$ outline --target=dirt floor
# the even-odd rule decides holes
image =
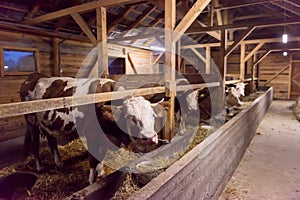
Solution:
[[[292,112],[292,108],[293,101],[281,101],[277,100],[272,102],[270,108],[260,125],[241,162],[227,186],[224,190],[219,200],[300,200],[300,122],[296,120],[295,116]]]

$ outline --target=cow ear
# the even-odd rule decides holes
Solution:
[[[156,116],[154,116],[160,118],[164,117],[167,110],[167,106],[164,106],[160,104],[155,105],[157,106],[152,106],[153,109]]]
[[[112,108],[112,112],[115,120],[118,121],[122,115],[122,110],[123,106],[111,106]]]

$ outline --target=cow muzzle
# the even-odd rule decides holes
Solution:
[[[153,136],[148,137],[150,136],[145,136],[147,135],[151,135],[149,134],[143,134],[143,137],[141,139],[142,143],[146,145],[151,145],[156,144],[154,145],[158,144],[158,137],[156,133],[154,134],[150,134]]]

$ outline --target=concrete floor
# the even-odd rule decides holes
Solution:
[[[292,112],[291,107],[294,102],[292,101],[281,101],[277,100],[272,102],[269,110],[263,119],[253,139],[245,153],[242,160],[222,194],[219,200],[300,200],[300,122],[296,120]]]

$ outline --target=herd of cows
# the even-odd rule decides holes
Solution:
[[[96,169],[97,165],[104,157],[108,149],[114,150],[123,146],[131,143],[135,145],[137,150],[144,151],[148,151],[148,147],[159,147],[163,138],[160,138],[159,130],[156,126],[157,120],[163,120],[168,107],[167,98],[163,97],[159,99],[155,98],[157,102],[153,103],[151,98],[146,99],[141,96],[128,96],[127,98],[113,102],[101,102],[90,105],[78,106],[46,111],[37,113],[26,114],[25,118],[27,126],[24,145],[27,156],[30,150],[34,153],[36,168],[39,172],[42,168],[42,164],[39,155],[40,136],[45,137],[53,155],[55,163],[59,168],[63,168],[63,162],[60,156],[57,146],[57,139],[64,138],[71,140],[83,136],[86,138],[89,155],[89,162],[90,168],[89,181],[91,184],[95,181],[97,176]],[[22,101],[28,101],[61,97],[86,95],[91,94],[124,90],[123,86],[118,86],[116,82],[110,79],[77,79],[66,77],[48,77],[38,73],[32,73],[22,85],[20,91],[20,96]],[[184,134],[185,130],[185,123],[188,115],[193,112],[199,112],[199,102],[209,94],[205,93],[200,89],[178,92],[175,102],[175,120],[179,127],[179,134]],[[244,94],[245,83],[239,83],[234,87],[228,88],[228,94],[226,97],[226,107],[230,108],[243,104],[238,98]],[[176,85],[189,85],[187,79],[177,79]]]

